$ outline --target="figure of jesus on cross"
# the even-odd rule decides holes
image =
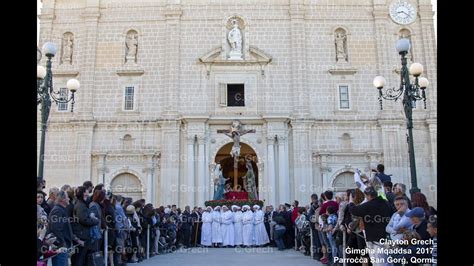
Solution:
[[[247,130],[242,129],[242,125],[240,121],[236,120],[234,121],[233,121],[231,126],[231,130],[217,130],[217,133],[223,133],[229,137],[233,139],[233,146],[230,155],[233,157],[234,161],[234,189],[236,189],[237,185],[238,164],[240,153],[240,136],[241,136],[248,133],[256,133],[255,129]]]

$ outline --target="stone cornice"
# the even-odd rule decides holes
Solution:
[[[329,73],[333,75],[355,75],[353,74],[357,73],[357,69],[352,67],[351,66],[351,65],[347,63],[345,64],[337,65],[337,64],[332,67],[332,68],[328,70]]]
[[[77,77],[79,75],[79,71],[77,70],[73,70],[57,69],[53,69],[53,77]]]
[[[251,123],[258,124],[262,124],[266,121],[259,116],[237,116],[239,117],[233,116],[211,116],[208,121],[208,124],[213,125],[220,125],[225,124],[229,125],[236,119],[241,121],[244,125],[247,124],[253,124]]]
[[[331,152],[321,151],[323,152],[316,151],[318,152],[313,152],[312,155],[313,157],[326,156],[362,156],[381,156],[383,153],[380,151],[376,151],[356,152]]]
[[[267,122],[282,122],[286,123],[290,122],[290,118],[289,116],[273,115],[265,115],[261,117]]]
[[[197,123],[204,123],[208,121],[209,120],[209,116],[207,115],[184,115],[179,118],[185,122],[190,123],[196,122]]]
[[[140,76],[144,74],[144,72],[143,68],[139,67],[136,65],[129,67],[125,65],[123,68],[116,70],[116,74],[120,76]]]
[[[43,13],[39,15],[38,14],[38,18],[39,18],[41,22],[46,22],[47,20],[51,20],[55,19],[55,17],[54,13],[50,12],[46,13],[48,11],[44,10],[43,10],[41,11],[45,13]],[[51,8],[50,10],[52,10]]]
[[[118,157],[145,156],[155,156],[159,157],[161,156],[161,152],[158,148],[158,150],[129,150],[125,151],[125,150],[105,151],[92,151],[91,154],[93,156],[102,156],[106,155],[108,157]]]

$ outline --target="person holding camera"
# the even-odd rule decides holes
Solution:
[[[382,183],[382,184],[386,182],[391,182],[391,176],[384,173],[384,166],[383,164],[379,164],[378,163],[376,171],[375,169],[372,169],[373,172],[375,172],[375,176],[379,178]]]

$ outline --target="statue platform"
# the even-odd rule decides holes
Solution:
[[[244,200],[248,199],[248,193],[244,191],[240,192],[236,191],[232,191],[225,193],[225,199],[229,200],[240,199],[244,199]]]

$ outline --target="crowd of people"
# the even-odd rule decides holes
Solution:
[[[175,205],[155,207],[143,199],[138,200],[113,194],[101,184],[94,186],[89,180],[76,188],[69,185],[49,189],[49,194],[44,193],[45,181],[39,180],[37,193],[38,261],[43,263],[50,258],[53,265],[68,265],[69,258],[72,265],[93,265],[94,260],[104,261],[103,254],[108,254],[108,265],[118,265],[143,261],[146,257],[173,251],[179,248],[201,247],[253,247],[272,246],[282,250],[294,248],[324,264],[342,265],[344,257],[347,265],[399,265],[436,264],[437,215],[435,209],[429,205],[424,194],[417,192],[411,195],[411,200],[406,194],[406,185],[399,183],[392,185],[390,176],[384,174],[383,165],[379,165],[374,175],[368,176],[357,170],[354,176],[356,187],[338,193],[328,190],[319,195],[313,194],[308,205],[300,207],[298,201],[279,205],[277,210],[270,204],[262,211],[259,205],[200,207],[185,206],[183,211]],[[370,252],[378,249],[384,252]]]
[[[37,201],[38,249],[37,256],[39,262],[43,263],[51,258],[52,265],[68,265],[69,258],[72,265],[103,265],[105,245],[107,248],[108,265],[120,265],[139,262],[145,259],[147,253],[151,256],[172,251],[176,249],[179,244],[187,248],[191,245],[191,234],[197,235],[197,227],[192,229],[199,219],[201,210],[196,207],[191,211],[188,205],[183,212],[175,205],[156,208],[150,203],[146,203],[144,199],[134,201],[130,198],[112,194],[110,191],[106,191],[103,184],[94,185],[88,180],[83,185],[75,188],[65,184],[61,189],[54,187],[49,190],[48,200],[44,191],[45,183],[42,179],[38,184]]]

